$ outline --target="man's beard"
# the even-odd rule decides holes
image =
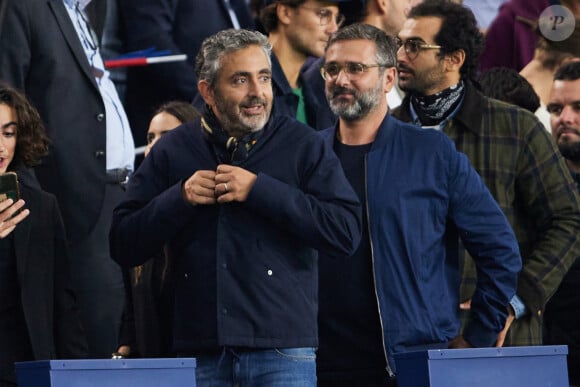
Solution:
[[[256,97],[251,97],[245,100],[238,105],[225,99],[216,91],[215,96],[216,107],[219,113],[219,121],[223,129],[233,137],[240,137],[247,133],[259,131],[266,125],[270,116],[271,109],[271,105],[268,104],[267,100]],[[238,107],[245,107],[256,104],[263,104],[263,113],[259,115],[249,116],[245,115]]]
[[[569,141],[564,143],[558,142],[558,147],[563,157],[575,163],[580,162],[580,142],[571,142]]]
[[[398,68],[406,71],[410,76],[406,81],[402,81],[399,77],[399,88],[403,91],[409,94],[415,94],[424,95],[428,90],[441,88],[437,86],[443,84],[444,74],[444,69],[440,63],[433,67],[419,72],[408,67],[403,63],[399,63]]]
[[[380,98],[386,98],[383,91],[382,82],[382,77],[374,88],[363,92],[357,92],[356,90],[337,86],[330,90],[326,90],[326,95],[330,108],[334,114],[347,121],[355,121],[363,118],[380,103]],[[343,93],[351,93],[354,97],[352,101],[342,101],[342,99],[336,96]]]

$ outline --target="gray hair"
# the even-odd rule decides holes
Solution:
[[[355,23],[340,29],[330,37],[327,45],[326,50],[333,44],[340,41],[357,40],[369,40],[375,42],[377,48],[375,58],[377,63],[389,67],[395,67],[397,64],[397,47],[395,39],[380,29],[377,28],[368,24],[360,23]]]
[[[259,32],[241,29],[225,29],[205,39],[196,57],[195,70],[198,80],[205,80],[214,88],[221,65],[221,60],[224,56],[236,51],[255,45],[262,49],[268,60],[269,65],[271,66],[271,61],[270,57],[271,51],[271,46],[266,36]]]

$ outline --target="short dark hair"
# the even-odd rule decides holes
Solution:
[[[268,33],[274,30],[278,27],[277,6],[279,4],[288,6],[292,8],[296,8],[302,4],[306,2],[306,0],[276,0],[264,6],[260,12],[259,18],[265,31]]]
[[[560,67],[557,71],[554,77],[554,80],[558,80],[573,81],[580,79],[580,61],[572,61]]]
[[[330,37],[327,45],[327,49],[333,44],[339,41],[354,40],[369,40],[374,42],[377,47],[375,58],[378,64],[384,65],[388,67],[395,67],[397,64],[396,54],[397,50],[397,46],[394,38],[380,29],[368,24],[360,23],[355,23],[340,29]]]
[[[182,123],[190,122],[201,116],[199,112],[191,103],[183,101],[169,101],[164,103],[158,107],[154,114],[154,116],[161,113],[167,113],[173,116]]]
[[[17,125],[16,136],[16,145],[15,156],[12,165],[15,165],[14,161],[20,161],[27,167],[31,167],[39,163],[40,158],[48,154],[49,140],[38,112],[27,99],[24,94],[11,87],[4,83],[0,82],[0,104],[5,104],[14,110]]]
[[[525,109],[533,113],[540,107],[540,99],[529,82],[514,69],[503,67],[496,67],[483,72],[479,77],[479,81],[482,91],[486,96],[516,105]]]
[[[475,80],[479,62],[479,58],[484,45],[484,38],[477,26],[477,23],[472,11],[467,7],[460,4],[454,3],[449,0],[426,0],[411,9],[407,18],[430,17],[437,17],[443,20],[440,30],[435,37],[435,44],[442,46],[439,55],[443,56],[462,49],[465,53],[465,61],[460,70],[461,75],[463,79]]]

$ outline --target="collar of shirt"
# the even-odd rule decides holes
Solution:
[[[86,9],[84,8],[93,0],[63,0],[64,2],[69,8],[74,9],[74,7],[78,4],[80,9],[82,10]]]

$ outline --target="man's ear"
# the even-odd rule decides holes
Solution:
[[[291,12],[293,12],[292,8],[286,5],[278,3],[277,5],[276,3],[276,12],[278,20],[278,22],[282,24],[287,26],[291,24],[292,20],[291,19]]]
[[[212,106],[216,105],[215,104],[215,98],[213,90],[210,85],[206,80],[202,80],[198,82],[198,90],[203,99],[207,105]]]
[[[370,0],[371,4],[367,4],[367,7],[374,7],[374,9],[378,11],[381,15],[386,15],[389,11],[389,4],[387,4],[387,1],[383,0]],[[367,10],[368,10],[372,8],[367,8]]]
[[[445,54],[445,59],[447,70],[453,72],[459,72],[465,61],[466,55],[464,49],[459,49],[451,53]]]
[[[390,67],[385,69],[383,76],[383,89],[385,93],[387,93],[391,91],[397,81],[397,72],[395,67]]]

